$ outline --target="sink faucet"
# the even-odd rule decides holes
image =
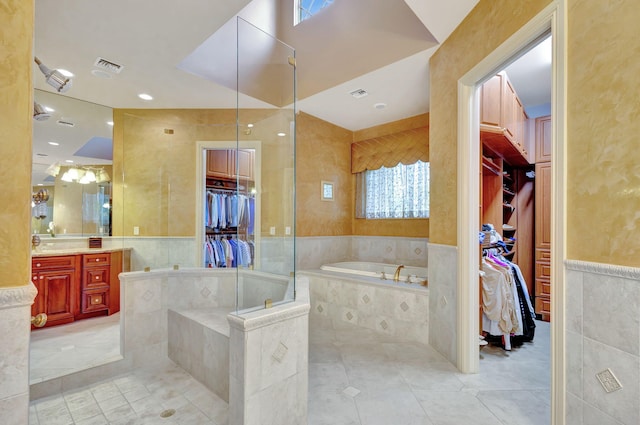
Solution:
[[[398,282],[400,278],[400,270],[406,266],[403,265],[399,265],[396,270],[394,274],[393,282]]]

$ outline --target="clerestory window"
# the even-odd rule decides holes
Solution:
[[[334,0],[294,0],[295,7],[294,20],[295,20],[294,25],[296,25],[305,20],[311,17],[320,10],[332,4]]]

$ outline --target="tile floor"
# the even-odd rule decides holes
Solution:
[[[321,318],[312,318],[310,327],[309,376],[309,425],[465,425],[543,425],[550,424],[550,363],[549,324],[538,321],[535,341],[508,352],[490,345],[481,350],[481,373],[474,375],[463,375],[429,346],[398,342],[366,330],[349,327],[335,327]],[[133,373],[91,386],[33,402],[30,411],[30,425],[144,424],[226,425],[228,421],[228,405],[178,367],[172,366],[160,371]],[[175,415],[161,419],[160,414],[167,409],[175,409]]]
[[[65,375],[92,367],[110,362],[120,358],[120,313],[116,313],[110,316],[103,316],[82,320],[68,324],[47,328],[38,329],[31,332],[30,347],[30,383],[35,383]]]

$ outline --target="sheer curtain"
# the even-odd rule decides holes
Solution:
[[[356,215],[360,218],[376,219],[387,218],[429,218],[429,162],[418,161],[414,164],[408,165],[399,164],[391,168],[383,167],[377,170],[368,170],[358,174],[357,183],[357,200]]]

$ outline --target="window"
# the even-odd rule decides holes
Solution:
[[[367,170],[357,174],[357,198],[356,217],[371,219],[396,218],[429,218],[429,185],[430,171],[429,162],[418,161],[414,164],[410,165],[399,164],[391,168],[382,168],[375,170]]]
[[[320,10],[332,4],[333,0],[294,0],[295,8],[294,18],[295,20],[294,25],[296,25],[304,20],[308,19]]]

